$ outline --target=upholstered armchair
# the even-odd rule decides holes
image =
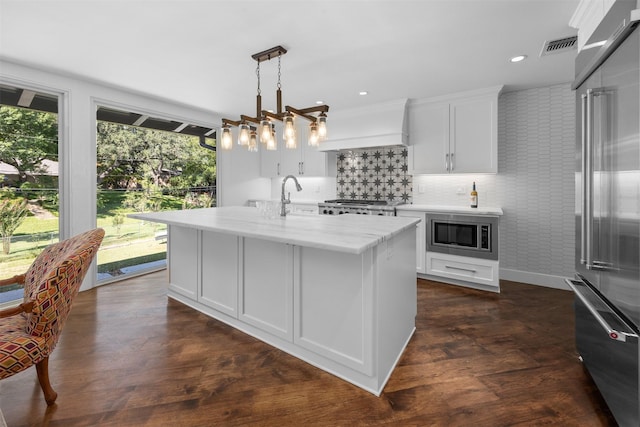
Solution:
[[[85,275],[104,237],[104,229],[97,228],[49,246],[36,258],[25,274],[0,281],[0,286],[8,284],[19,283],[24,284],[24,300],[19,306],[0,311],[0,380],[11,376],[35,364],[39,382],[48,405],[52,405],[58,396],[49,382],[48,366],[49,356],[55,347],[71,308],[72,303],[79,290]]]

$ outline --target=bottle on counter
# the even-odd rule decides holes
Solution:
[[[478,195],[476,189],[476,184],[474,181],[470,197],[470,207],[473,208],[477,208],[478,206]]]

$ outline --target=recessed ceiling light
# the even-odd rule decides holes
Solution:
[[[316,101],[317,106],[318,105],[321,105],[325,103],[321,100],[320,100]]]
[[[361,91],[360,90],[359,95],[364,96],[368,94],[368,92],[366,91]]]
[[[519,56],[515,56],[511,58],[510,57],[510,62],[514,63],[523,61],[524,60],[527,58],[527,55],[517,55]]]

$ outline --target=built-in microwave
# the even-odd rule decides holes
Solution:
[[[479,258],[498,260],[498,217],[471,215],[427,214],[428,229],[427,233],[427,251]]]

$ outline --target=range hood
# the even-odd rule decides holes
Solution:
[[[408,124],[406,120],[407,99],[401,99],[354,109],[331,112],[328,122],[328,139],[320,143],[318,151],[334,151],[360,149],[396,145],[408,145]]]

